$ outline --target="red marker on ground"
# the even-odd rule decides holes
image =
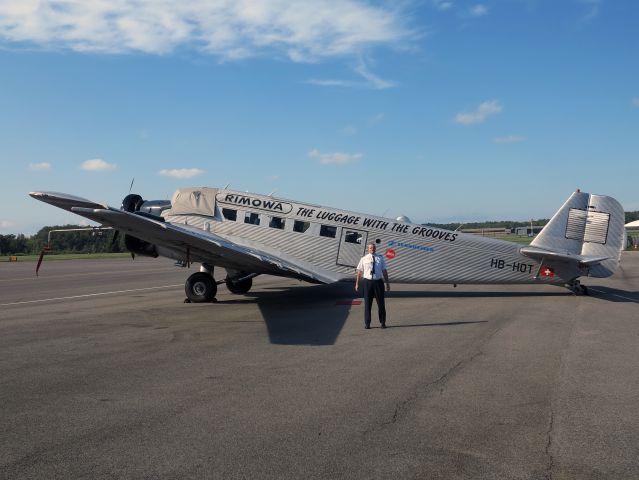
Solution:
[[[359,305],[363,302],[360,300],[354,299],[352,300],[340,300],[336,301],[335,305]]]

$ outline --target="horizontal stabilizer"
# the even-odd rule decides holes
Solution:
[[[619,265],[621,253],[624,247],[625,219],[624,209],[614,198],[606,196],[576,191],[570,197],[531,243],[529,247],[522,248],[521,253],[530,257],[539,259],[543,258],[550,259],[566,264],[571,264],[587,268],[587,276],[604,278],[613,274]],[[584,268],[574,271],[575,275],[586,274]]]
[[[546,260],[553,260],[557,262],[573,263],[590,266],[599,264],[600,263],[611,258],[606,256],[594,256],[575,254],[564,252],[560,252],[533,247],[524,247],[520,249],[520,253],[531,258],[544,262]]]

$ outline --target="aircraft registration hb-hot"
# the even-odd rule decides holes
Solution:
[[[155,257],[164,256],[190,264],[194,262],[201,264],[200,271],[189,276],[185,285],[187,301],[196,302],[214,301],[218,283],[225,282],[232,293],[247,293],[252,285],[252,278],[260,274],[278,275],[318,283],[354,281],[354,269],[369,243],[377,244],[378,253],[385,255],[390,279],[397,283],[452,284],[552,284],[566,286],[576,293],[587,293],[577,278],[582,276],[605,277],[612,275],[618,266],[624,243],[624,210],[614,198],[577,191],[573,193],[529,246],[396,220],[261,195],[216,188],[184,188],[176,191],[171,201],[144,201],[140,195],[131,194],[124,198],[121,208],[117,209],[74,196],[50,192],[31,192],[32,197],[113,228],[125,234],[125,245],[132,254]],[[212,276],[214,267],[223,267],[228,275],[217,283]]]

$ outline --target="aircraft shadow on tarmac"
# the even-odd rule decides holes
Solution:
[[[330,345],[334,344],[345,323],[350,311],[350,305],[336,305],[336,299],[356,298],[355,292],[349,294],[342,284],[336,285],[325,285],[271,288],[266,291],[255,291],[248,294],[243,298],[223,301],[218,302],[225,304],[257,304],[267,327],[271,344],[292,345]]]
[[[639,292],[635,292],[622,290],[604,286],[588,285],[590,295],[599,299],[617,303],[639,303]]]
[[[362,298],[354,291],[352,283],[291,287],[273,287],[253,292],[242,298],[219,301],[224,304],[236,304],[257,303],[268,330],[269,337],[271,344],[290,345],[330,345],[334,344],[346,321],[351,310],[350,300]],[[561,297],[573,294],[560,290],[553,292],[543,291],[539,292],[529,291],[518,292],[496,291],[411,291],[395,289],[387,294],[388,298],[501,298],[526,297]],[[484,322],[472,321],[453,321],[448,322],[401,325],[403,327],[457,326]],[[338,304],[342,300],[346,304]],[[393,325],[393,329],[401,326]]]

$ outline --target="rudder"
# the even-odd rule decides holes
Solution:
[[[531,243],[531,246],[550,250],[591,257],[607,257],[607,259],[589,267],[589,276],[598,277],[608,277],[616,271],[620,260],[621,252],[624,248],[625,216],[623,208],[614,198],[577,191],[570,197]]]

